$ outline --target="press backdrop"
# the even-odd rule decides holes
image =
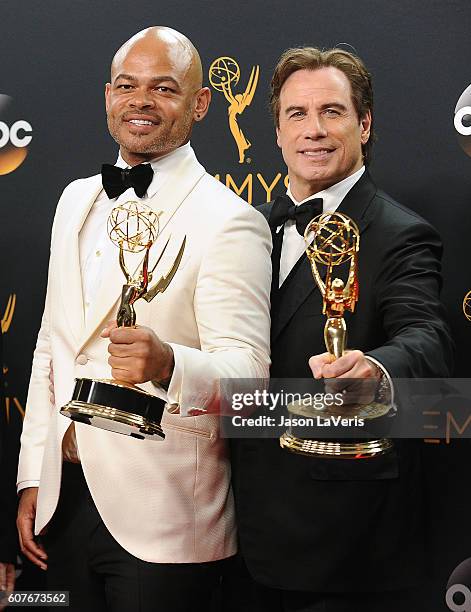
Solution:
[[[186,33],[202,54],[206,82],[214,91],[209,116],[196,128],[191,142],[205,168],[250,202],[261,203],[284,191],[286,170],[275,140],[273,126],[267,111],[268,84],[276,59],[286,47],[302,45],[341,46],[357,51],[374,75],[376,128],[378,136],[372,168],[373,177],[385,190],[432,222],[440,231],[445,245],[443,301],[447,304],[456,343],[456,376],[468,377],[471,370],[468,353],[471,337],[471,326],[462,313],[462,298],[471,287],[468,253],[471,248],[471,159],[466,152],[471,136],[459,138],[454,123],[455,106],[471,81],[470,54],[471,5],[468,0],[396,0],[393,4],[370,0],[339,0],[226,2],[120,0],[96,2],[81,0],[24,0],[17,2],[3,0],[0,5],[0,314],[4,333],[6,397],[4,409],[12,441],[19,438],[32,355],[43,306],[51,223],[59,194],[69,181],[97,173],[102,162],[114,162],[118,150],[106,130],[103,94],[111,57],[122,42],[144,27],[161,23]],[[423,442],[428,506],[430,561],[433,578],[424,589],[424,611],[447,610],[445,595],[447,580],[454,568],[471,554],[470,443],[465,440]],[[242,153],[229,127],[228,114],[237,112],[235,94],[247,92],[253,95],[251,104],[234,116],[252,147]],[[222,93],[220,79],[225,69],[232,80],[230,92]],[[471,109],[460,118],[460,132],[470,131]],[[22,578],[24,588],[35,576],[26,572]],[[15,462],[17,443],[12,445],[11,463]],[[465,94],[460,106],[470,104]]]

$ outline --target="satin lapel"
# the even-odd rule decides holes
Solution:
[[[202,165],[197,161],[195,156],[193,155],[184,158],[175,170],[173,180],[169,179],[157,193],[146,203],[153,208],[155,212],[163,211],[159,218],[159,227],[161,235],[166,226],[171,220],[178,209],[189,194],[206,173]],[[155,246],[158,246],[159,240],[158,238]]]
[[[275,304],[275,310],[272,306],[272,322],[271,337],[273,343],[296,312],[313,291],[318,291],[315,281],[313,277],[310,264],[308,258],[303,254],[295,265],[286,279],[278,291],[278,295]]]
[[[186,198],[205,174],[205,169],[200,165],[195,156],[192,155],[184,158],[180,164],[175,168],[174,179],[169,178],[155,196],[145,203],[152,207],[155,212],[162,211],[159,220],[160,235],[171,220],[178,209]],[[81,340],[81,347],[94,335],[97,329],[103,327],[108,320],[115,317],[118,303],[125,280],[118,261],[118,250],[109,249],[107,258],[103,266],[103,276],[99,291],[91,307],[86,327]],[[151,248],[151,257],[153,252],[159,252],[162,244],[160,236]]]
[[[272,304],[279,291],[279,280],[280,262],[283,239],[284,231],[283,227],[277,234],[275,229],[272,232],[272,241],[273,245],[271,258],[272,262],[272,284],[271,288]]]
[[[278,292],[272,295],[272,321],[271,338],[272,344],[303,303],[313,291],[319,292],[319,312],[321,312],[322,304],[320,293],[313,276],[308,258],[303,254],[293,268]],[[371,202],[376,193],[377,189],[366,169],[363,175],[347,194],[338,209],[352,218],[357,224],[361,233],[366,229],[372,217],[373,213]],[[322,276],[326,276],[324,271]]]
[[[339,206],[338,211],[344,213],[353,219],[357,224],[361,234],[367,227],[372,217],[374,211],[371,203],[378,189],[370,177],[368,170],[365,170],[363,175],[347,194]],[[361,250],[361,239],[360,241],[360,252]]]
[[[79,253],[79,246],[78,237],[83,224],[90,210],[102,188],[101,181],[101,176],[96,176],[96,180],[90,181],[90,185],[85,194],[81,194],[80,202],[70,202],[70,213],[65,228],[56,228],[56,232],[60,232],[61,236],[63,259],[59,267],[61,282],[61,294],[64,307],[63,311],[67,320],[75,342],[79,344],[85,325],[85,317]]]

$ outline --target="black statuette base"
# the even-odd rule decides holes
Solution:
[[[114,381],[101,381],[82,378],[76,380],[72,398],[61,410],[61,414],[79,422],[139,439],[148,439],[158,441],[166,438],[160,425],[165,404],[164,400],[156,397],[140,389],[126,386]]]

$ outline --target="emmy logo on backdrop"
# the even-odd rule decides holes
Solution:
[[[10,294],[7,303],[3,316],[1,320],[1,332],[5,334],[7,333],[10,327],[13,317],[15,309],[16,303],[16,294]]]
[[[343,356],[346,348],[347,331],[344,315],[346,311],[354,312],[359,295],[358,268],[358,258],[360,238],[358,227],[351,218],[340,212],[320,214],[310,222],[305,231],[306,253],[311,265],[312,273],[323,298],[323,314],[327,316],[324,331],[324,339],[326,348],[332,362]],[[392,448],[391,440],[384,438],[368,440],[319,440],[295,436],[289,428],[280,438],[281,447],[299,454],[329,458],[366,458],[382,454]],[[314,402],[294,402],[288,405],[288,410],[291,414],[328,419],[332,417],[356,417],[371,421],[387,415],[391,406],[380,402],[356,403],[346,402],[340,406],[325,405],[315,406]],[[367,388],[369,381],[361,381]],[[345,279],[339,278],[342,273]],[[362,397],[360,392],[356,397]]]
[[[247,86],[243,94],[239,93],[234,94],[233,87],[238,84],[240,77],[240,68],[236,60],[230,57],[221,57],[214,60],[209,69],[209,80],[213,88],[217,91],[223,93],[229,105],[228,112],[229,127],[238,148],[239,159],[239,163],[244,163],[246,151],[250,148],[251,144],[242,131],[238,124],[238,118],[252,102],[258,84],[259,76],[259,66],[253,66],[251,72]]]
[[[159,219],[161,212],[156,213],[147,205],[134,201],[129,201],[113,208],[108,220],[108,233],[113,244],[119,248],[119,263],[126,281],[122,288],[121,299],[117,314],[117,326],[133,327],[136,323],[135,303],[140,297],[149,302],[159,293],[163,293],[169,286],[179,267],[185,247],[186,237],[182,241],[180,248],[169,270],[148,290],[148,285],[153,281],[153,273],[161,259],[170,241],[169,237],[153,267],[149,271],[149,252],[159,235]],[[162,400],[134,385],[118,380],[97,380],[82,378],[76,380],[72,400],[61,409],[61,414],[79,422],[140,439],[158,440],[165,437],[160,425],[164,404]],[[136,254],[144,253],[143,259],[134,274],[130,273],[125,262],[125,252]]]
[[[24,409],[17,396],[10,396],[10,393],[8,380],[9,368],[4,364],[0,363],[0,368],[3,368],[4,382],[5,388],[4,399],[5,403],[0,409],[5,409],[6,417],[6,422],[10,423],[10,413],[12,407],[16,408],[21,417],[24,418]],[[12,323],[17,301],[15,293],[11,293],[8,298],[4,313],[0,321],[0,333],[5,334],[10,330]]]

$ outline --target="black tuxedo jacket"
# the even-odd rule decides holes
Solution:
[[[361,461],[304,457],[281,449],[277,439],[243,439],[232,443],[234,486],[241,550],[251,574],[257,581],[275,588],[321,592],[381,591],[412,586],[422,578],[424,566],[424,509],[421,498],[420,444],[412,440],[395,440],[395,450],[383,456]],[[377,189],[367,170],[346,196],[339,209],[357,222],[361,233],[359,259],[360,298],[354,315],[347,314],[348,348],[361,350],[380,361],[393,377],[445,377],[452,373],[452,343],[439,298],[441,283],[441,243],[438,234],[430,224]],[[306,256],[301,258],[278,291],[279,263],[282,235],[274,233],[272,307],[272,377],[299,378],[312,376],[308,363],[309,356],[324,352],[322,302]],[[266,217],[269,213],[270,203],[258,208]]]

